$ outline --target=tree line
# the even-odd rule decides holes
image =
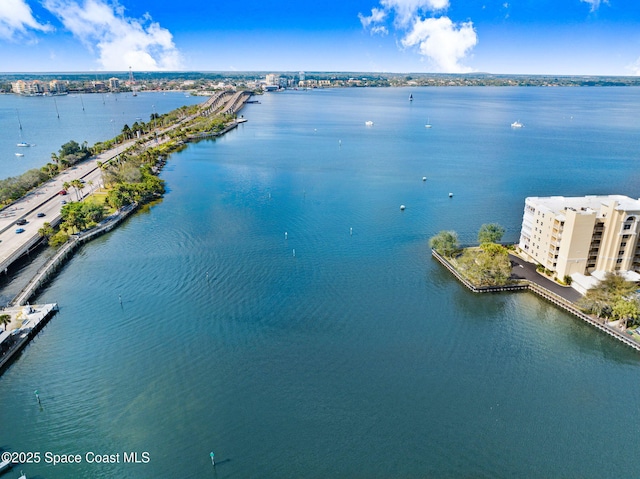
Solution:
[[[499,244],[505,232],[504,228],[496,223],[482,224],[478,232],[478,238],[479,247],[462,249],[459,243],[457,233],[453,231],[441,231],[429,240],[429,246],[443,256],[449,258],[455,268],[477,287],[498,286],[506,285],[510,281],[511,273],[511,264],[508,254],[508,248]]]

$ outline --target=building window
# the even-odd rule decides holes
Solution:
[[[619,257],[616,261],[617,265],[618,264],[622,263],[622,259],[620,258]]]
[[[631,225],[629,224],[625,224],[623,229],[625,230],[629,230],[631,229]]]

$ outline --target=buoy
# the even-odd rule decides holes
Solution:
[[[453,193],[449,193],[449,196],[450,198],[453,197]]]
[[[286,232],[285,231],[284,236],[285,240],[289,239],[288,238],[288,233]]]
[[[405,209],[405,205],[400,205],[400,210],[404,211]]]
[[[427,177],[425,176],[423,176],[422,180],[424,183],[427,179]]]
[[[350,234],[352,237],[352,227],[350,227]]]

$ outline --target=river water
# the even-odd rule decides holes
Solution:
[[[640,355],[529,293],[474,295],[461,286],[429,255],[428,238],[442,229],[457,230],[463,242],[472,243],[481,224],[496,221],[506,228],[505,240],[517,242],[526,195],[640,194],[637,172],[639,131],[635,118],[640,105],[640,88],[486,88],[338,89],[267,94],[241,112],[249,121],[216,141],[203,141],[173,155],[162,174],[169,188],[165,198],[128,219],[120,228],[83,247],[36,300],[59,303],[60,311],[0,380],[0,447],[43,454],[41,463],[21,466],[29,477],[154,478],[400,477],[405,478],[617,478],[637,475],[634,445],[640,429],[638,406]],[[55,466],[44,462],[44,453],[81,454],[81,464]],[[119,454],[119,464],[87,463],[86,453]],[[148,452],[148,463],[124,463],[123,452]],[[510,128],[519,119],[525,128]]]

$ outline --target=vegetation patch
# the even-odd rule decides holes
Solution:
[[[625,329],[629,324],[636,325],[640,324],[640,304],[638,299],[637,286],[634,282],[625,280],[620,274],[614,273],[607,273],[604,279],[596,286],[588,290],[586,294],[579,300],[578,304],[584,312],[595,315],[599,318],[606,320],[620,320]]]
[[[498,243],[502,238],[505,229],[496,223],[482,225],[478,234],[480,246],[462,249],[459,244],[458,237],[455,231],[441,231],[429,240],[430,247],[449,260],[450,264],[466,279],[477,288],[497,286],[504,286],[511,283],[511,265],[508,254],[508,248]]]

